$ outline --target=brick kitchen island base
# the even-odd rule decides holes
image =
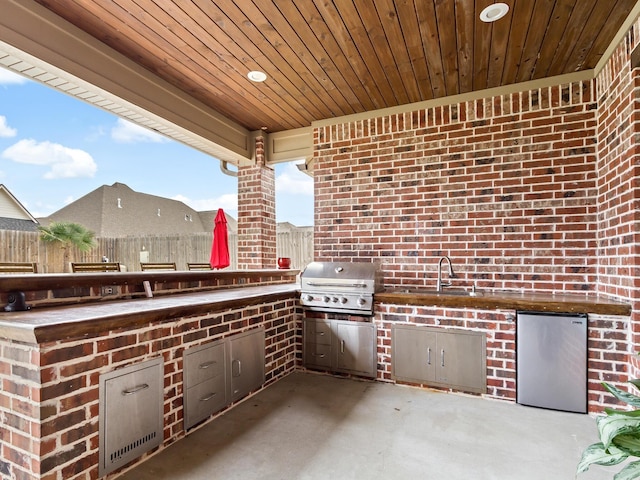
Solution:
[[[265,387],[302,366],[302,316],[297,285],[281,277],[278,283],[130,300],[86,304],[8,313],[0,317],[0,410],[1,438],[0,480],[42,480],[97,479],[99,454],[99,380],[101,374],[141,363],[152,358],[163,357],[163,448],[184,437],[184,401],[183,354],[185,350],[263,327],[265,332]],[[396,325],[474,331],[486,338],[486,390],[480,395],[515,402],[515,312],[520,309],[589,313],[589,412],[595,412],[612,404],[598,383],[603,380],[626,381],[626,353],[613,351],[625,337],[629,325],[631,305],[600,297],[577,295],[548,296],[529,293],[483,292],[476,297],[443,295],[423,291],[397,293],[392,290],[375,294],[374,316],[365,319],[375,325],[375,376],[378,381],[393,382],[392,328]],[[57,285],[67,278],[52,277],[49,281]],[[358,321],[357,316],[345,315],[343,320]],[[126,421],[131,412],[122,412],[122,421]],[[433,388],[427,384],[414,384],[420,387]],[[145,459],[147,453],[130,465]]]
[[[55,308],[56,316],[66,312],[68,317],[79,311],[93,312],[88,335],[34,342],[4,338],[0,342],[0,377],[2,384],[0,395],[0,413],[2,417],[0,475],[3,480],[58,480],[75,478],[98,479],[99,439],[99,378],[100,374],[160,356],[164,358],[164,433],[162,449],[185,435],[183,416],[183,351],[187,348],[259,327],[264,327],[266,340],[265,355],[265,387],[294,369],[296,365],[296,338],[299,327],[299,317],[296,313],[296,285],[289,285],[239,288],[225,291],[173,296],[149,300],[135,300],[88,306]],[[129,320],[126,327],[114,328],[116,317]],[[24,312],[24,316],[44,316],[48,311]],[[56,327],[52,326],[42,336],[54,337]],[[109,328],[97,334],[96,324],[102,323]],[[60,325],[60,332],[69,332],[69,324]],[[122,421],[126,421],[131,412],[122,412]],[[131,321],[135,317],[152,319]]]

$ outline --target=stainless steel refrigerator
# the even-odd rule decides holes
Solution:
[[[534,312],[517,312],[516,339],[517,402],[526,405],[558,410],[583,413],[587,413],[587,328],[588,320],[586,314],[561,314]]]

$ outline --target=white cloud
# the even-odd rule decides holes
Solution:
[[[91,142],[92,142],[96,141],[105,136],[106,132],[105,133],[105,128],[101,126],[92,126],[94,127],[90,127],[89,133],[85,136],[85,140]]]
[[[278,175],[275,181],[277,194],[296,194],[313,196],[314,192],[314,187],[313,178],[301,172],[294,163],[288,163],[282,173]]]
[[[25,204],[25,208],[36,218],[45,218],[62,208],[59,204],[49,204],[41,201],[37,201],[33,206]],[[77,199],[73,197],[69,196],[63,200],[64,207]]]
[[[195,210],[200,212],[203,211],[216,210],[221,207],[226,213],[237,212],[238,204],[238,199],[237,194],[223,194],[223,195],[209,199],[194,200],[182,195],[178,195],[173,197],[174,200],[182,201],[184,203]]]
[[[0,85],[22,84],[27,82],[28,80],[27,78],[12,71],[5,68],[0,68]]]
[[[90,154],[82,150],[65,147],[59,144],[48,142],[37,142],[31,138],[19,141],[2,152],[2,157],[14,162],[49,167],[49,171],[44,174],[44,179],[88,177],[93,177],[97,169],[97,166]]]
[[[111,131],[111,138],[118,143],[131,143],[144,142],[159,143],[169,141],[165,137],[153,131],[123,119],[118,118],[116,124]]]
[[[39,201],[35,202],[35,204],[23,203],[24,207],[28,210],[31,215],[36,218],[45,218],[47,217],[59,209],[59,206],[49,204]]]
[[[6,138],[13,137],[17,135],[17,130],[8,126],[6,121],[6,117],[0,115],[0,137]]]

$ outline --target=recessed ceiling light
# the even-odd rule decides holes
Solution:
[[[480,19],[484,22],[493,22],[499,20],[507,14],[509,10],[509,6],[504,3],[495,3],[488,6],[480,12]]]
[[[260,71],[250,71],[247,75],[248,79],[254,82],[262,82],[266,80],[267,76],[264,72]]]

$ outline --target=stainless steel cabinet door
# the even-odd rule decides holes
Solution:
[[[445,384],[468,391],[484,392],[486,388],[486,363],[484,359],[485,347],[484,336],[468,332],[457,332],[455,333],[438,333],[437,346],[437,382]]]
[[[375,325],[368,323],[345,321],[337,321],[333,323],[335,328],[336,370],[354,373],[366,376],[375,376],[377,368],[376,357],[376,332]]]
[[[186,388],[197,385],[203,381],[220,376],[224,376],[226,368],[225,363],[225,346],[224,341],[217,341],[197,347],[193,347],[184,351],[184,371]]]
[[[185,429],[189,428],[225,407],[228,403],[226,399],[225,384],[225,376],[211,378],[185,390],[184,403],[184,417]]]
[[[231,397],[232,401],[236,401],[252,391],[258,388],[264,383],[265,373],[265,335],[264,328],[259,328],[230,337]]]
[[[484,333],[440,328],[420,327],[412,325],[392,325],[392,367],[393,377],[397,380],[453,388],[464,391],[482,393],[486,392],[486,341]]]
[[[306,367],[330,370],[332,366],[332,360],[331,356],[332,346],[332,333],[330,320],[316,319],[307,319],[303,321],[304,352],[303,350],[304,364]]]
[[[184,417],[185,429],[189,428],[218,411],[228,404],[226,352],[226,344],[225,340],[221,340],[188,349],[184,351]]]
[[[432,382],[436,379],[437,352],[436,333],[421,328],[397,326],[393,325],[392,330],[392,370],[394,378],[404,381],[416,383],[427,383]]]
[[[305,342],[304,347],[304,362],[305,366],[312,368],[326,369],[331,370],[331,345],[313,343],[309,342]]]
[[[99,421],[100,425],[99,442],[100,456],[99,473],[101,477],[122,466],[162,443],[163,439],[163,407],[164,365],[163,356],[101,375],[99,385],[100,403]]]

